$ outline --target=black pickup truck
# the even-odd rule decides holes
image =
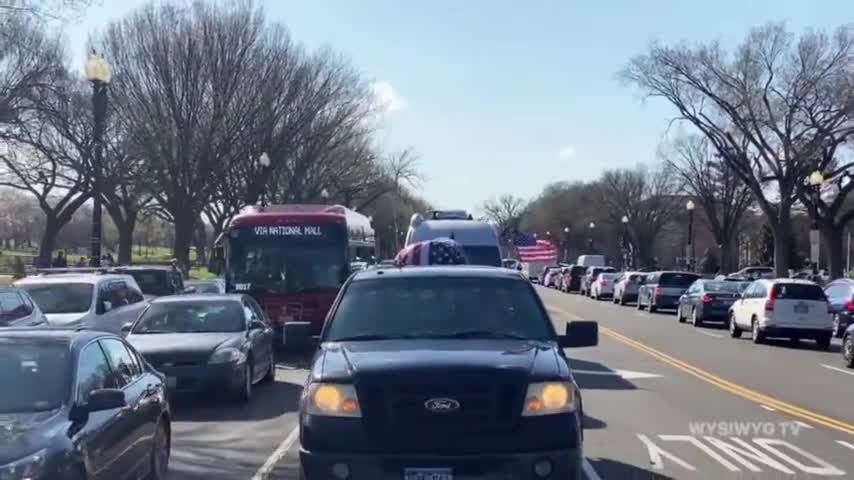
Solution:
[[[467,266],[442,266],[361,271],[345,283],[327,318],[300,403],[301,479],[439,480],[486,479],[580,479],[583,459],[583,403],[563,348],[598,344],[598,328],[595,322],[570,322],[559,336],[535,290],[519,272],[505,269]]]

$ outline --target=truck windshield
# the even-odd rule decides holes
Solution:
[[[469,264],[500,267],[502,263],[498,246],[470,246],[463,246],[463,249]]]
[[[346,290],[328,328],[325,341],[342,341],[350,339],[437,338],[497,338],[554,339],[554,332],[545,313],[537,302],[536,294],[526,282],[519,280],[473,277],[437,277],[383,279],[354,281]]]
[[[274,244],[265,242],[261,244],[242,245],[232,250],[229,272],[236,290],[246,291],[253,290],[262,290],[280,292],[294,292],[319,288],[339,288],[347,276],[349,263],[345,260],[345,248],[326,245],[289,245],[285,243]]]

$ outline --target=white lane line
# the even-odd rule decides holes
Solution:
[[[712,332],[710,332],[703,330],[696,330],[698,333],[717,338],[723,338],[723,335]]]
[[[840,440],[836,440],[837,443],[843,446],[852,450],[854,450],[854,444],[852,444],[848,442]]]
[[[762,409],[773,412],[777,410],[769,406],[762,404],[759,405]]]
[[[812,429],[815,428],[811,425],[801,421],[795,421],[793,422],[801,427],[809,429]]]
[[[259,469],[251,479],[252,480],[265,480],[277,464],[299,438],[299,428],[297,425],[290,433]]]
[[[847,370],[840,368],[824,364],[820,364],[822,367],[839,372],[850,375],[854,375],[854,370]]]
[[[590,463],[588,459],[585,457],[582,464],[582,469],[587,479],[588,480],[603,480],[598,474]]]

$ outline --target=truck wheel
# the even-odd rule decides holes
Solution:
[[[654,313],[657,311],[657,307],[654,304],[650,303],[648,310],[650,313]]]
[[[830,348],[832,335],[826,335],[816,339],[816,342],[819,349],[824,350],[829,350]]]
[[[845,365],[849,368],[854,368],[854,337],[850,334],[844,338],[842,352],[843,350],[843,358]]]
[[[697,311],[695,307],[693,310],[692,308],[692,323],[694,327],[699,327],[703,326],[703,322],[702,320],[697,313]]]
[[[751,324],[752,335],[752,339],[755,344],[760,344],[764,342],[765,338],[760,329],[758,320],[754,317]]]
[[[639,296],[636,302],[636,306],[638,310],[644,310],[644,307],[641,301],[641,299]]]

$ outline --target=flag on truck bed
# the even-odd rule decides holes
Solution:
[[[516,232],[513,238],[513,244],[518,252],[520,261],[524,262],[547,261],[557,261],[557,252],[553,244],[547,240],[537,240],[533,235],[523,232]]]
[[[448,238],[440,238],[432,240],[414,243],[401,250],[396,257],[394,262],[398,265],[443,265],[466,264],[468,263],[461,245],[455,241]]]

